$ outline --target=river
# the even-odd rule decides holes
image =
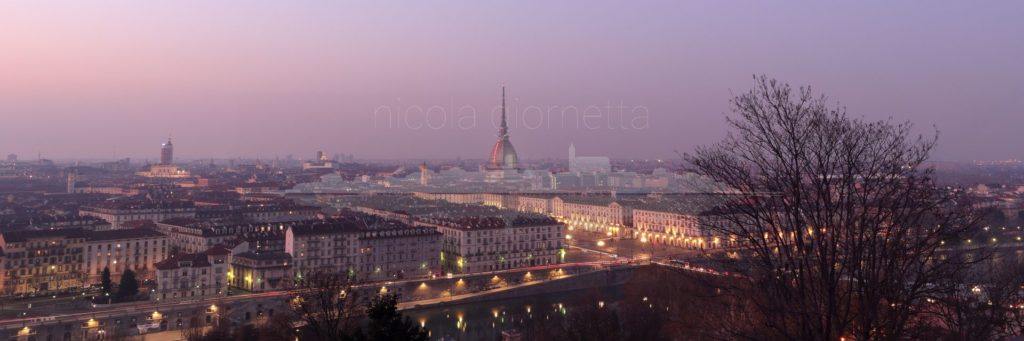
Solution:
[[[520,298],[420,308],[404,310],[403,314],[430,330],[432,340],[500,340],[502,331],[513,327],[524,319],[544,318],[550,314],[564,314],[576,307],[586,304],[612,303],[622,298],[622,286],[609,286],[596,289],[550,293]]]

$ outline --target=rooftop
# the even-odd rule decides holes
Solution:
[[[726,195],[708,194],[689,194],[685,195],[675,195],[660,197],[648,198],[632,203],[632,207],[637,210],[641,210],[696,215],[706,213],[720,206],[730,198]]]
[[[136,210],[145,209],[187,209],[196,207],[192,201],[139,201],[110,201],[82,206],[81,209],[86,211],[100,209]]]
[[[408,196],[373,196],[357,202],[352,202],[353,206],[363,207],[407,215],[419,221],[459,228],[474,229],[537,226],[559,224],[554,219],[542,214],[529,213],[475,204],[463,204],[453,203],[441,200],[429,200]]]
[[[363,233],[360,237],[365,238],[386,237],[415,234],[437,234],[436,230],[428,227],[411,226],[403,222],[351,211],[343,211],[341,215],[335,218],[320,220],[312,220],[294,223],[289,227],[294,235],[313,235],[343,233]]]
[[[25,242],[34,239],[40,239],[61,238],[70,239],[85,238],[87,231],[80,228],[67,228],[64,229],[25,230],[8,232],[2,233],[3,238],[6,243],[19,242]]]
[[[241,259],[264,260],[289,260],[292,258],[290,254],[282,252],[270,252],[264,253],[244,252],[233,256],[233,259]]]
[[[102,231],[90,231],[86,232],[86,239],[90,241],[99,241],[110,240],[127,239],[150,238],[164,237],[165,235],[155,230],[144,228],[138,228],[136,229],[122,229]]]
[[[187,253],[183,254],[177,254],[155,264],[155,267],[160,270],[172,270],[187,267],[207,267],[211,266],[205,253]]]

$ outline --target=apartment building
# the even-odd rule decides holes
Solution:
[[[229,274],[229,265],[228,260],[230,253],[226,248],[218,247],[199,253],[184,253],[175,255],[156,264],[156,279],[157,287],[150,299],[157,300],[174,300],[197,299],[222,296],[226,294]]]
[[[564,253],[562,242],[564,225],[549,217],[537,214],[521,214],[503,210],[499,212],[482,209],[474,211],[444,211],[417,218],[419,224],[433,227],[444,236],[442,251],[442,266],[445,271],[459,273],[466,273],[499,270],[561,263]]]
[[[296,276],[317,271],[342,272],[360,281],[426,276],[438,270],[441,247],[441,235],[432,228],[412,226],[403,222],[347,210],[337,218],[293,224],[285,232],[285,250],[292,258],[292,270]]]
[[[37,294],[74,291],[80,289],[86,281],[88,275],[83,260],[83,246],[87,238],[86,231],[80,228],[70,228],[66,229],[13,231],[0,234],[0,247],[3,251],[3,270],[0,291],[4,295]]]
[[[118,281],[125,270],[131,270],[136,273],[139,279],[155,279],[155,264],[168,257],[168,240],[167,236],[153,229],[140,228],[103,231],[95,231],[87,232],[84,244],[84,260],[87,277],[87,283],[100,283],[103,268],[109,269],[113,281]]]
[[[131,201],[129,202],[107,202],[83,206],[79,210],[79,214],[85,216],[94,216],[105,220],[111,224],[110,229],[121,229],[127,222],[145,220],[156,222],[174,218],[195,218],[196,210],[194,203],[190,201],[171,201],[161,202],[139,201]]]
[[[275,224],[269,223],[259,223],[236,219],[211,219],[181,218],[174,218],[162,221],[156,224],[158,230],[168,236],[169,242],[173,248],[179,252],[190,253],[200,253],[219,244],[225,244],[249,233],[274,231],[272,230],[284,231],[284,223]]]

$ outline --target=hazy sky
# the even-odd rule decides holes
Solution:
[[[311,156],[315,150],[382,158],[486,158],[495,135],[494,109],[500,104],[502,83],[508,87],[512,139],[522,159],[563,155],[572,141],[580,154],[664,159],[722,137],[729,94],[748,90],[753,74],[765,74],[795,84],[809,84],[843,104],[856,116],[914,121],[920,127],[942,131],[936,160],[1024,158],[1024,1],[908,1],[893,2],[723,1],[565,1],[561,2],[421,1],[389,4],[330,1],[173,1],[75,2],[0,1],[0,154],[16,153],[22,158],[108,158],[112,156],[157,159],[161,142],[172,134],[178,158]]]

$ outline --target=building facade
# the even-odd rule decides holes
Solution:
[[[489,216],[469,216],[453,217],[435,216],[416,219],[421,224],[434,227],[444,236],[442,251],[442,268],[447,272],[466,273],[501,270],[562,263],[564,255],[562,240],[564,225],[548,217],[537,215],[508,218]]]
[[[169,201],[167,202],[151,202],[105,203],[82,206],[79,210],[79,215],[97,217],[105,220],[110,223],[113,230],[123,228],[125,222],[145,220],[157,222],[173,218],[192,218],[196,216],[196,209],[194,203],[187,201]]]
[[[282,252],[257,253],[253,252],[244,252],[231,256],[230,269],[227,277],[228,283],[231,287],[250,292],[262,292],[288,289],[292,286],[291,255]]]
[[[169,165],[173,164],[173,145],[170,138],[168,138],[167,142],[162,145],[161,149],[161,153],[160,164],[163,165]]]
[[[185,253],[198,253],[203,252],[219,244],[225,244],[249,233],[258,232],[266,232],[274,230],[284,231],[284,224],[273,224],[249,222],[233,219],[216,219],[202,220],[191,218],[175,218],[162,221],[156,224],[159,231],[167,235],[169,242],[174,250]]]
[[[581,196],[565,197],[560,196],[552,199],[552,217],[566,225],[570,231],[577,229],[604,234],[614,237],[630,237],[630,229],[632,222],[632,208],[620,203],[613,198],[604,196],[600,197]]]
[[[355,212],[347,212],[337,218],[298,224],[289,227],[285,235],[285,250],[292,258],[292,269],[296,276],[319,271],[346,273],[352,278],[361,281],[427,276],[440,269],[441,234],[430,228],[412,226],[403,222]]]
[[[674,195],[651,198],[634,203],[633,213],[632,234],[643,241],[649,241],[660,244],[696,249],[716,248],[736,245],[736,240],[734,236],[717,233],[710,227],[722,216],[715,209],[729,197],[723,195],[705,194],[692,194],[690,195]]]
[[[155,230],[142,228],[89,232],[84,245],[85,269],[88,275],[87,283],[100,283],[103,269],[109,269],[113,281],[117,282],[125,270],[132,270],[140,280],[155,278],[155,265],[168,257],[168,240],[167,236]]]
[[[157,287],[150,298],[159,301],[174,300],[197,299],[222,296],[226,295],[229,269],[228,259],[230,254],[220,247],[201,253],[186,253],[175,255],[156,264],[156,279]]]
[[[66,292],[80,289],[86,281],[87,274],[84,262],[83,247],[86,237],[85,230],[77,228],[67,229],[7,232],[0,235],[0,247],[3,251],[3,281],[0,290],[4,295],[35,294]]]

